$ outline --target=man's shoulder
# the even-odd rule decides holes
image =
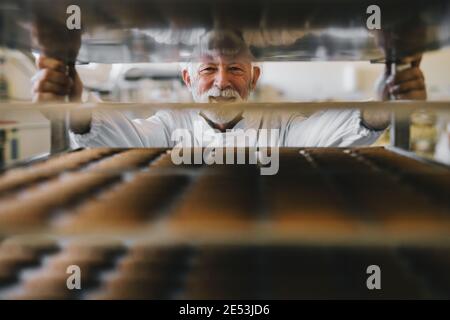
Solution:
[[[164,123],[164,125],[170,128],[174,128],[187,127],[191,126],[194,121],[198,119],[198,115],[199,111],[196,109],[185,109],[179,110],[167,109],[163,109],[165,110],[160,110],[155,113],[153,117],[157,118]]]
[[[294,119],[299,119],[297,118],[305,119],[305,115],[301,113],[297,112],[283,111],[271,111],[269,112],[264,112],[261,117],[263,122],[263,127],[272,128],[282,128],[288,126],[289,123]]]

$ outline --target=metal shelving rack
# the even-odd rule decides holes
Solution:
[[[192,104],[174,103],[141,104],[103,103],[73,103],[51,104],[11,103],[0,104],[0,108],[39,109],[51,115],[51,154],[14,164],[11,168],[20,170],[43,163],[49,171],[41,176],[33,176],[38,170],[23,170],[19,180],[2,184],[13,197],[1,199],[1,215],[0,248],[7,258],[9,248],[24,249],[32,264],[8,269],[7,278],[15,287],[4,286],[0,276],[0,298],[155,298],[164,299],[178,297],[149,291],[171,285],[179,277],[174,266],[183,266],[182,275],[190,275],[195,282],[171,290],[189,297],[236,296],[245,284],[251,289],[250,298],[263,297],[273,288],[264,287],[272,274],[290,276],[274,282],[293,290],[268,297],[312,297],[302,286],[311,278],[326,277],[344,285],[330,292],[325,281],[315,289],[320,289],[319,298],[386,297],[361,290],[354,274],[363,274],[368,262],[380,261],[396,267],[389,297],[399,298],[450,297],[447,268],[443,277],[433,266],[448,267],[449,244],[448,185],[449,168],[409,153],[409,116],[416,109],[450,112],[450,101],[412,101],[350,102],[249,103],[233,106],[250,110],[279,110],[311,112],[328,108],[352,108],[392,111],[391,146],[386,149],[378,148],[318,149],[313,148],[284,150],[283,158],[288,164],[285,174],[270,181],[243,171],[197,170],[193,168],[174,170],[167,150],[75,150],[73,154],[87,154],[86,158],[64,161],[69,156],[68,125],[70,112],[77,109],[192,108]],[[0,34],[0,42],[12,48],[35,50],[68,62],[144,62],[183,61],[198,43],[188,43],[175,31],[233,27],[242,30],[243,37],[261,40],[249,44],[256,61],[289,61],[338,60],[396,64],[409,54],[439,49],[450,44],[450,0],[415,1],[387,0],[378,1],[383,11],[384,32],[370,32],[365,27],[365,9],[372,1],[286,0],[221,1],[201,0],[134,0],[131,4],[122,0],[3,0],[0,10],[21,12],[21,19],[3,19],[13,32]],[[66,277],[55,277],[63,262],[81,261],[86,267],[115,266],[104,271],[115,271],[122,282],[111,288],[105,280],[107,295],[89,296],[97,287],[82,296],[66,291]],[[255,206],[237,205],[238,218],[227,211],[234,223],[248,222],[249,214],[254,214],[251,228],[235,230],[233,224],[228,225],[214,219],[218,206],[224,208],[239,202],[241,194],[248,191],[247,180],[257,186],[256,196],[249,196]],[[83,34],[64,31],[65,8],[70,4],[80,5],[83,15]],[[253,274],[269,277],[248,283],[245,277],[235,277],[237,268],[261,259],[273,262],[260,265]],[[128,267],[159,266],[163,268],[141,270],[138,295],[133,297],[133,278],[111,260],[128,263]],[[266,195],[273,205],[277,200],[284,225],[273,215],[261,224],[261,200]],[[182,205],[188,196],[198,209],[178,207],[170,214],[147,208],[160,201]],[[119,209],[124,202],[135,215],[130,219],[141,223],[134,229],[121,230],[125,220]],[[320,181],[313,196],[303,184],[298,194],[289,189],[304,178]],[[220,203],[198,201],[206,193],[223,192],[220,178],[229,183]],[[52,217],[71,213],[69,223],[83,223],[71,231],[53,222]],[[326,206],[325,190],[343,200],[343,209]],[[228,292],[217,292],[211,282],[215,274],[230,285]],[[30,187],[34,198],[16,202],[14,195]],[[210,217],[212,224],[186,219],[186,212]],[[209,264],[199,269],[184,266],[192,257]],[[181,176],[191,182],[190,189],[172,188]],[[142,189],[150,191],[128,199],[118,197],[124,190],[132,193]],[[103,210],[89,207],[96,192],[110,197],[96,199]],[[123,178],[123,169],[127,166],[137,180]],[[27,269],[36,272],[25,280],[17,275]],[[146,161],[134,163],[133,153],[142,153]],[[306,214],[305,227],[292,213]],[[377,191],[381,191],[390,203],[379,203]],[[166,223],[177,217],[178,228],[170,229]],[[303,208],[300,200],[316,202],[316,206]],[[62,188],[66,192],[64,202],[55,196]],[[266,188],[281,191],[275,200]],[[288,268],[292,264],[311,267],[303,270]],[[111,220],[122,232],[107,229]],[[42,182],[52,184],[50,189],[35,187]],[[203,177],[207,183],[199,186],[195,177]],[[291,287],[301,274],[306,275],[298,285]],[[119,207],[115,220],[107,215]],[[289,40],[273,34],[282,30]],[[167,30],[165,38],[153,30]],[[404,279],[404,265],[408,266],[408,279]],[[172,197],[182,195],[183,201],[175,202]],[[111,171],[101,173],[105,162]],[[192,229],[179,227],[190,221]],[[141,290],[145,279],[148,287],[148,292]],[[158,212],[162,222],[153,224]],[[222,265],[233,272],[224,275]],[[146,204],[138,208],[132,206],[140,201]],[[112,236],[103,243],[99,236]],[[397,213],[396,201],[404,211]],[[167,185],[168,178],[175,179],[175,183]],[[9,223],[19,225],[19,233]],[[371,189],[372,193],[366,195],[364,187]],[[347,35],[342,30],[359,32]],[[49,263],[39,265],[44,257]],[[101,175],[95,177],[96,166]],[[393,194],[400,188],[402,195]],[[353,192],[358,194],[353,204]],[[336,276],[335,264],[340,267]],[[63,175],[72,179],[59,179]]]

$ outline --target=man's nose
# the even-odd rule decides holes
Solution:
[[[217,73],[215,79],[214,85],[218,87],[218,88],[222,90],[227,88],[230,87],[231,87],[231,83],[229,80],[226,70],[220,68]]]

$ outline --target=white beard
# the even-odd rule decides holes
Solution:
[[[209,109],[203,110],[203,112],[207,118],[213,122],[213,123],[221,125],[226,124],[230,122],[236,118],[241,111],[235,110],[224,110],[227,108],[221,108],[217,110],[213,110]]]
[[[225,98],[230,98],[229,103],[234,102],[241,102],[245,101],[236,90],[230,88],[221,90],[215,86],[203,93],[199,94],[196,86],[192,86],[192,93],[194,101],[198,103],[218,103],[220,98],[224,99],[225,104],[227,102]],[[203,110],[203,112],[208,118],[208,119],[217,124],[225,124],[235,119],[241,111],[236,109],[230,110],[226,106],[215,107],[217,108]],[[217,100],[214,98],[218,98]]]

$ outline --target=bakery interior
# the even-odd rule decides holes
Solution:
[[[450,0],[415,1],[387,0],[377,1],[381,8],[382,30],[368,30],[366,8],[373,3],[363,0],[283,0],[279,1],[193,0],[72,0],[0,0],[0,299],[428,299],[450,299]],[[68,119],[73,111],[84,109],[121,110],[129,119],[146,118],[162,109],[188,109],[194,103],[180,76],[180,64],[188,62],[203,35],[210,30],[239,30],[263,73],[245,108],[252,111],[303,112],[307,114],[328,108],[390,111],[392,116],[391,124],[374,144],[358,147],[286,147],[279,150],[279,173],[271,176],[260,175],[261,164],[219,165],[173,164],[170,148],[121,148],[109,145],[96,148],[74,148],[69,141]],[[84,84],[82,102],[37,103],[32,101],[32,79],[38,70],[34,60],[40,55],[54,57],[74,65]],[[427,101],[376,101],[374,85],[388,63],[394,70],[406,56],[423,53],[421,67],[426,79]],[[80,6],[82,30],[68,30],[65,26],[68,5]],[[382,290],[369,290],[366,285],[369,265],[378,265],[382,273]],[[67,289],[68,266],[80,266],[82,290]]]

